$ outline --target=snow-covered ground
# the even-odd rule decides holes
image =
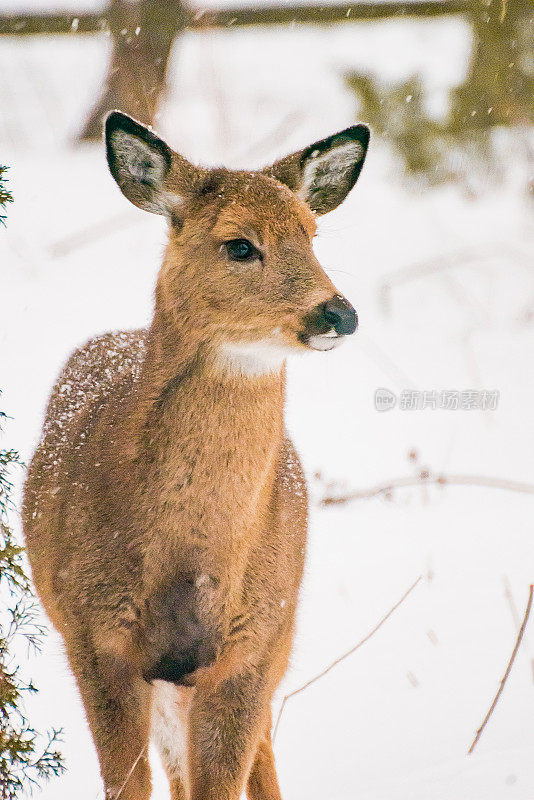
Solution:
[[[502,177],[488,183],[476,198],[453,186],[431,190],[404,180],[384,147],[375,141],[359,183],[343,207],[322,221],[316,251],[338,286],[358,308],[361,331],[338,351],[295,359],[289,370],[288,421],[313,486],[309,556],[293,663],[279,697],[299,686],[364,637],[420,574],[422,580],[398,610],[358,652],[287,705],[277,735],[276,752],[283,795],[288,800],[532,800],[534,796],[534,618],[527,633],[500,702],[473,756],[465,754],[499,684],[518,632],[514,612],[521,617],[534,576],[533,495],[471,487],[418,487],[396,491],[390,500],[378,498],[324,508],[317,501],[323,493],[371,487],[427,468],[438,473],[489,476],[534,483],[534,388],[534,226],[519,149],[504,149]],[[69,351],[92,335],[110,329],[136,327],[150,319],[152,289],[165,237],[164,222],[127,205],[108,174],[101,145],[73,146],[71,142],[104,75],[106,45],[98,39],[0,40],[0,162],[11,164],[10,181],[16,200],[0,238],[0,406],[13,417],[4,438],[28,460],[38,437],[48,391]],[[188,35],[176,49],[159,129],[188,156],[206,163],[254,166],[352,123],[356,111],[338,73],[355,66],[396,81],[420,72],[436,108],[465,68],[469,42],[462,23],[438,21],[305,30]],[[44,788],[43,800],[94,800],[101,797],[97,764],[80,703],[56,634],[50,633],[43,653],[29,667],[41,690],[29,708],[36,727],[63,726],[68,772]],[[426,391],[497,390],[498,410],[375,410],[375,389]],[[164,780],[155,758],[155,799],[167,798]],[[423,272],[397,282],[405,269],[419,265]]]

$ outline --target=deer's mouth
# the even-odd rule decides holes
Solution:
[[[339,334],[333,328],[324,333],[312,335],[307,338],[306,343],[311,349],[318,351],[328,351],[337,347],[347,338],[345,335]]]

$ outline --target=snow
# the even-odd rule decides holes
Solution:
[[[375,139],[359,183],[343,207],[321,221],[316,254],[359,313],[360,331],[338,351],[308,355],[290,363],[287,417],[312,486],[310,546],[292,665],[277,700],[312,677],[367,634],[420,574],[424,578],[397,611],[359,651],[285,706],[276,741],[276,755],[284,798],[343,800],[531,800],[534,795],[533,620],[526,634],[504,693],[473,756],[465,755],[503,674],[518,631],[504,590],[507,579],[520,617],[533,579],[532,496],[470,487],[420,487],[394,492],[390,502],[380,498],[324,508],[317,503],[324,492],[370,487],[427,467],[436,472],[494,476],[533,483],[534,335],[533,217],[525,188],[528,176],[517,145],[503,139],[501,174],[477,179],[478,197],[453,186],[433,190],[403,179],[389,153]],[[108,176],[102,146],[70,144],[105,71],[106,42],[69,38],[56,41],[0,41],[0,150],[16,200],[0,238],[0,365],[1,407],[12,416],[4,441],[29,458],[38,439],[49,389],[72,350],[100,332],[144,326],[150,318],[152,290],[165,239],[164,221],[129,206]],[[344,90],[338,70],[362,66],[387,81],[421,71],[433,104],[461,77],[469,44],[463,23],[435,22],[418,25],[407,22],[327,30],[238,32],[186,36],[174,52],[168,100],[157,127],[188,156],[208,163],[259,164],[355,122],[353,98]],[[43,800],[101,799],[97,764],[80,703],[56,633],[29,668],[41,690],[29,708],[36,727],[63,726],[68,772],[44,788]],[[375,411],[373,397],[379,386],[393,390],[499,390],[497,411]],[[155,755],[154,799],[168,796]],[[395,278],[415,264],[431,271],[401,282]]]

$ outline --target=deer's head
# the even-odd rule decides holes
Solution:
[[[356,313],[348,301],[338,293],[313,253],[312,242],[316,227],[316,217],[334,209],[345,199],[361,172],[369,140],[369,128],[359,124],[313,144],[257,172],[198,168],[170,149],[167,144],[146,127],[120,112],[113,112],[107,117],[105,133],[109,168],[124,195],[139,208],[168,217],[169,241],[157,288],[157,305],[171,325],[189,332],[222,362],[245,371],[270,370],[281,364],[288,353],[300,349],[331,350],[356,330]]]

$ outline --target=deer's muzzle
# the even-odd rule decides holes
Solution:
[[[336,295],[329,300],[317,306],[306,318],[306,331],[302,338],[311,349],[323,351],[330,350],[339,345],[346,337],[354,333],[358,325],[358,320],[356,312],[352,305],[341,295]]]

